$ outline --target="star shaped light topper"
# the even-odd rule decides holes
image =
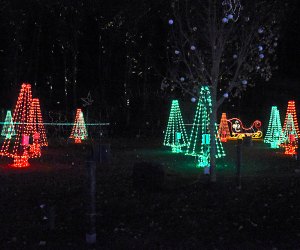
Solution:
[[[81,98],[81,99],[83,102],[83,107],[89,106],[93,104],[92,103],[95,101],[93,100],[92,100],[90,91],[89,90],[88,95],[86,98]]]

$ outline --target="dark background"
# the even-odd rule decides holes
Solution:
[[[84,113],[88,111],[90,120],[109,121],[121,130],[126,126],[134,131],[144,128],[151,128],[152,133],[163,128],[168,115],[171,97],[160,90],[162,76],[157,69],[163,68],[163,61],[167,37],[167,24],[169,8],[168,1],[159,2],[137,1],[33,1],[0,1],[0,81],[0,109],[13,109],[22,82],[32,82],[34,96],[40,97],[45,120],[48,112],[53,110],[66,113],[68,120],[72,119],[76,107],[82,107],[82,97],[86,97],[90,90],[94,103],[87,108],[83,107]],[[270,82],[257,82],[256,88],[250,88],[242,98],[228,101],[221,107],[220,112],[227,112],[228,117],[240,116],[246,126],[256,119],[260,119],[266,127],[272,105],[278,105],[283,120],[288,100],[294,99],[298,108],[300,104],[299,91],[300,49],[299,20],[300,4],[294,2],[282,23],[278,52],[278,68]],[[180,100],[187,122],[191,122],[195,105],[188,98]],[[73,88],[72,75],[74,68],[73,53],[75,35],[78,54],[76,88]],[[64,79],[65,69],[69,80],[66,86]]]

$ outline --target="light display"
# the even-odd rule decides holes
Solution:
[[[81,109],[77,109],[76,114],[74,125],[72,129],[72,130],[71,134],[69,138],[74,139],[75,144],[76,143],[80,143],[83,141],[81,140],[86,140],[88,135],[82,111]]]
[[[9,109],[6,114],[6,115],[3,127],[1,133],[2,136],[5,136],[6,139],[10,139],[13,138],[11,137],[16,135],[13,123],[11,112]]]
[[[32,120],[30,110],[30,106],[32,102],[32,97],[31,86],[30,84],[22,83],[21,89],[13,115],[13,119],[16,133],[16,137],[13,139],[7,138],[5,139],[1,149],[1,155],[4,156],[9,157],[14,159],[14,163],[11,166],[19,168],[30,166],[28,160],[31,156],[29,152],[30,145],[29,144],[29,138],[32,134],[31,130],[30,121]]]
[[[200,90],[199,100],[197,106],[193,124],[187,147],[186,155],[190,155],[198,157],[198,163],[197,167],[205,167],[209,166],[210,158],[210,147],[211,149],[210,140],[210,133],[209,126],[210,116],[212,104],[209,87],[207,86],[202,86]],[[225,154],[222,143],[221,143],[219,138],[216,136],[216,145],[217,151],[216,158],[219,158],[225,156]],[[215,134],[217,135],[217,126],[215,123]]]
[[[165,146],[169,146],[172,148],[172,152],[173,152],[177,153],[182,152],[182,147],[187,146],[187,135],[182,116],[178,100],[173,100],[172,102],[170,114],[164,139],[163,145]]]
[[[296,150],[298,147],[298,137],[293,117],[291,113],[288,113],[288,117],[287,118],[284,126],[282,130],[282,132],[280,136],[280,142],[281,142],[280,146],[285,148],[285,154],[290,155],[294,155],[296,154]]]
[[[40,103],[38,98],[34,98],[31,105],[30,110],[30,130],[33,136],[33,141],[29,148],[29,151],[33,158],[34,157],[40,157],[41,155],[41,147],[45,146],[49,146],[48,145],[45,129],[43,122],[40,106]]]
[[[248,137],[252,137],[252,139],[262,139],[263,134],[261,130],[261,121],[257,120],[255,120],[251,126],[247,128],[248,127],[244,127],[242,122],[240,119],[236,118],[232,118],[227,120],[230,124],[231,134],[231,139],[242,139],[247,136]]]
[[[264,139],[264,143],[270,143],[271,148],[279,148],[280,140],[280,136],[282,129],[282,128],[279,111],[276,106],[272,106],[271,111],[270,119],[269,122],[268,127],[265,138]]]
[[[218,137],[220,138],[221,142],[227,142],[227,139],[229,139],[231,135],[230,134],[230,130],[229,130],[227,118],[226,113],[222,113],[221,119],[218,131]]]
[[[296,133],[299,139],[300,135],[299,128],[297,118],[296,108],[295,105],[295,101],[292,100],[288,102],[288,105],[285,119],[284,123],[283,130],[285,130],[287,123],[289,114],[291,114],[291,115],[295,129]]]

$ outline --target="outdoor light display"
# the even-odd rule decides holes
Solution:
[[[188,139],[181,112],[178,100],[173,100],[172,103],[170,114],[164,139],[163,145],[165,146],[169,146],[172,148],[172,152],[173,152],[177,153],[182,152],[182,147],[187,146],[187,141]]]
[[[252,139],[262,139],[263,134],[261,130],[261,121],[257,120],[254,121],[252,125],[248,128],[244,127],[242,122],[240,119],[236,118],[232,118],[227,120],[230,124],[231,134],[231,139],[241,139],[247,136],[248,137],[252,137]]]
[[[227,139],[229,139],[231,135],[230,134],[230,130],[229,130],[227,118],[226,113],[222,113],[221,119],[218,131],[218,137],[220,138],[221,142],[227,142]]]
[[[280,117],[279,111],[276,106],[273,106],[272,105],[270,118],[266,135],[264,139],[265,144],[266,143],[270,143],[272,149],[273,148],[279,148],[281,131],[282,131],[282,127]]]
[[[282,132],[280,136],[280,142],[281,142],[280,146],[285,148],[285,154],[290,155],[294,155],[296,154],[296,150],[298,146],[298,137],[293,117],[291,113],[288,113],[288,117],[287,118],[284,126],[282,130]]]
[[[295,105],[295,101],[292,100],[288,102],[288,106],[285,119],[283,129],[284,132],[285,128],[287,128],[288,115],[291,114],[291,115],[295,129],[296,133],[299,139],[300,135],[299,128],[297,118],[296,108]]]
[[[34,98],[32,101],[31,110],[31,127],[33,135],[37,133],[39,134],[39,142],[40,146],[48,146],[48,143],[45,129],[42,117],[39,99],[38,98]]]
[[[6,139],[11,139],[13,135],[14,136],[16,135],[13,123],[11,111],[9,109],[6,114],[6,115],[3,127],[1,133],[2,136],[5,136]]]
[[[81,140],[86,140],[88,135],[82,111],[81,109],[77,109],[76,114],[74,125],[72,129],[72,130],[71,134],[69,138],[74,139],[75,144],[76,143],[80,143],[83,141]]]
[[[16,137],[12,139],[8,138],[5,139],[1,149],[1,155],[4,156],[9,157],[14,159],[12,166],[17,168],[28,167],[29,165],[28,159],[33,157],[32,156],[29,151],[30,149],[29,138],[32,134],[31,127],[30,123],[32,119],[31,115],[30,108],[32,102],[32,98],[31,85],[26,83],[22,84],[20,93],[17,102],[13,115],[13,119],[16,133]]]
[[[197,167],[205,167],[209,166],[210,158],[210,147],[211,149],[210,140],[210,132],[209,128],[210,122],[210,116],[212,104],[209,87],[207,86],[202,86],[200,90],[199,100],[197,106],[193,124],[187,147],[186,155],[190,155],[198,157],[198,163]],[[222,143],[221,144],[220,139],[216,136],[216,145],[217,151],[216,158],[219,158],[225,156],[225,154]],[[217,125],[215,125],[215,135],[217,135]]]
[[[44,146],[48,146],[48,144],[45,129],[42,118],[39,99],[38,98],[34,98],[31,105],[30,110],[30,130],[32,134],[33,141],[29,148],[29,151],[33,158],[34,157],[40,157],[41,155],[41,147]]]

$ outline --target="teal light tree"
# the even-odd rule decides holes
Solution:
[[[3,137],[4,135],[6,139],[11,139],[13,135],[14,137],[16,134],[13,123],[12,115],[10,110],[8,110],[6,114],[6,115],[3,128],[2,129],[1,134]]]
[[[164,139],[163,145],[165,146],[169,146],[172,148],[172,152],[178,153],[182,152],[182,147],[187,146],[187,138],[188,138],[184,124],[178,100],[173,100],[172,103],[170,114]]]
[[[202,86],[200,90],[199,100],[197,106],[193,124],[187,148],[186,155],[190,155],[198,157],[198,163],[197,167],[208,167],[210,164],[210,152],[211,148],[210,141],[210,115],[212,111],[211,107],[212,107],[210,91],[208,86]],[[215,139],[216,147],[217,151],[216,158],[220,158],[226,155],[225,154],[222,143],[217,135],[217,124],[215,124]]]
[[[282,131],[282,127],[280,117],[279,111],[277,107],[278,106],[273,106],[272,105],[270,118],[266,135],[264,139],[264,143],[270,143],[271,148],[279,148],[281,131]]]

